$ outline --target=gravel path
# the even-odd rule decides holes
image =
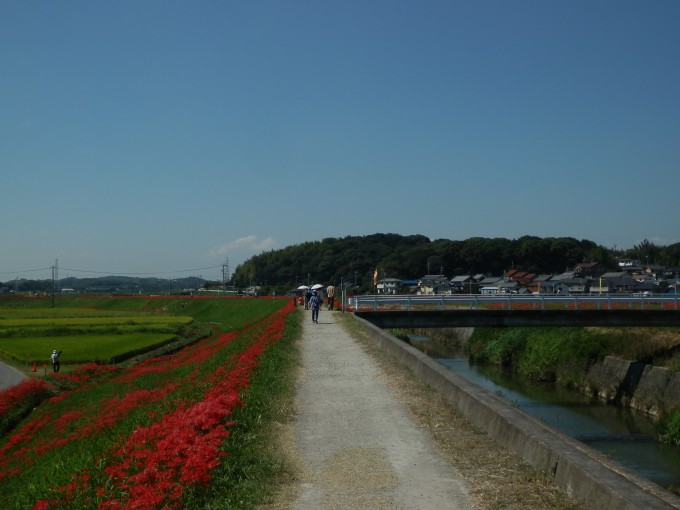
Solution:
[[[9,387],[17,384],[27,377],[18,370],[13,367],[0,362],[0,389],[5,389]]]
[[[305,312],[301,345],[303,373],[298,385],[296,398],[295,443],[305,471],[301,494],[294,506],[295,510],[386,509],[414,510],[469,509],[474,508],[463,481],[437,451],[428,433],[418,427],[411,415],[382,378],[373,361],[351,337],[335,322],[334,313],[321,311],[318,325],[311,322],[310,312]]]

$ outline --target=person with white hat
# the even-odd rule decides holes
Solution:
[[[51,356],[51,359],[53,367],[53,371],[55,372],[59,372],[60,368],[60,361],[59,356],[60,358],[61,351],[54,350]]]

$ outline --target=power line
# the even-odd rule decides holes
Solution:
[[[49,266],[49,267],[33,269],[9,271],[0,272],[0,274],[13,274],[22,273],[35,272],[51,270],[53,266]]]
[[[122,272],[98,271],[66,268],[62,267],[61,270],[66,271],[97,274],[118,275],[151,275],[168,274],[192,272],[214,269],[222,267],[220,264],[215,266],[212,266],[188,269],[162,271],[148,272]]]

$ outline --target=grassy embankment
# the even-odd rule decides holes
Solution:
[[[286,300],[171,300],[117,299],[96,301],[97,314],[103,310],[146,313],[181,314],[213,326],[219,332],[182,350],[175,355],[151,360],[128,368],[85,365],[85,369],[46,378],[62,387],[59,395],[41,404],[32,415],[0,440],[0,507],[9,509],[42,508],[119,508],[133,500],[146,508],[180,505],[184,508],[246,508],[265,497],[271,482],[283,469],[278,457],[268,450],[267,425],[286,416],[291,384],[288,367],[295,361],[291,342],[299,331],[296,315],[282,313]],[[0,316],[5,316],[9,307],[0,305]],[[92,306],[79,301],[77,307]]]

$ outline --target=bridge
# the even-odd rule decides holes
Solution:
[[[614,327],[680,327],[680,301],[676,295],[633,296],[629,295],[587,296],[521,296],[513,295],[497,296],[464,295],[444,296],[356,296],[349,301],[356,315],[382,328],[435,328],[458,327],[564,327],[587,326]]]

